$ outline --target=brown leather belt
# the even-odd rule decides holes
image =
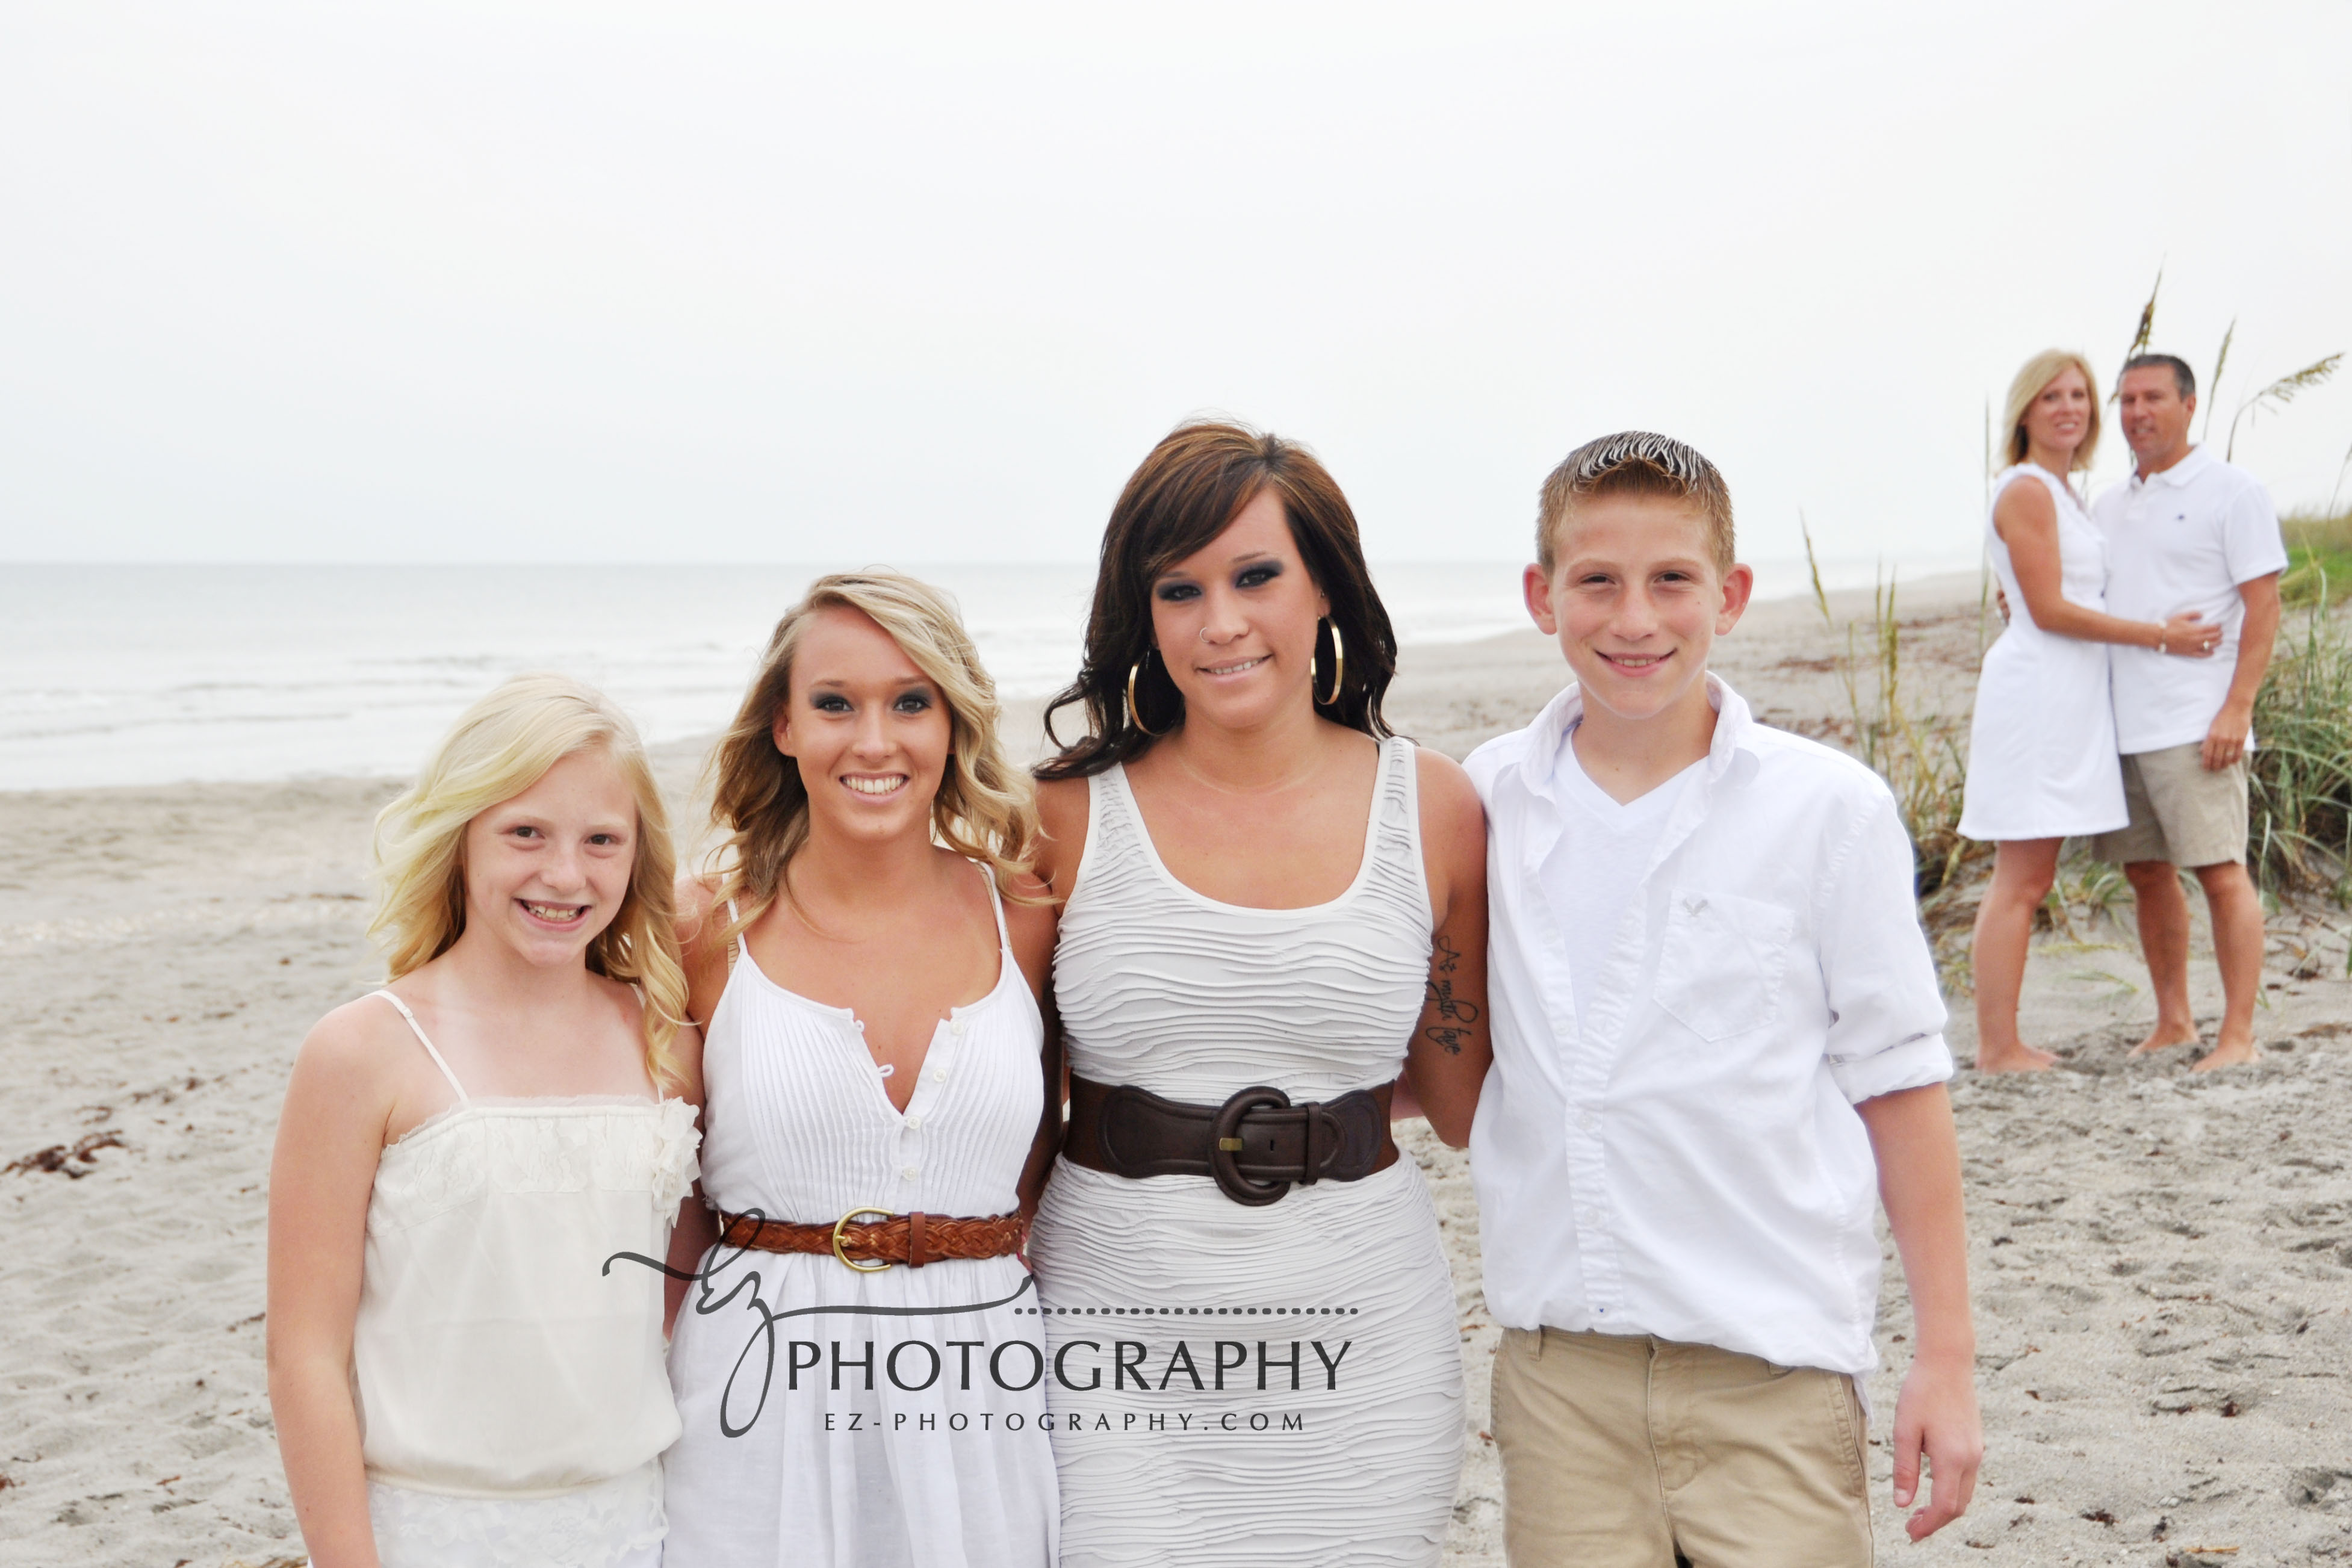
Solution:
[[[1351,1092],[1328,1102],[1293,1104],[1285,1092],[1265,1086],[1244,1089],[1215,1107],[1174,1103],[1136,1087],[1102,1085],[1074,1074],[1070,1080],[1069,1122],[1061,1154],[1074,1164],[1130,1178],[1166,1175],[1208,1175],[1233,1201],[1252,1206],[1272,1204],[1286,1196],[1291,1185],[1360,1179],[1390,1166],[1400,1155],[1390,1131],[1391,1084]]]
[[[877,1271],[901,1262],[916,1269],[939,1260],[987,1259],[1018,1254],[1023,1243],[1023,1223],[1019,1213],[981,1218],[954,1218],[915,1213],[896,1216],[878,1208],[855,1208],[833,1225],[800,1224],[719,1211],[719,1246],[782,1253],[833,1254],[846,1266],[860,1272]],[[882,1215],[878,1221],[864,1222],[859,1216]]]

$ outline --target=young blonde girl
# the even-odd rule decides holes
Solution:
[[[684,1433],[665,1459],[673,1518],[667,1568],[1051,1568],[1059,1522],[1034,1296],[1017,1247],[1058,1124],[1043,1010],[1054,919],[1026,866],[1037,830],[1027,778],[1002,754],[994,689],[948,601],[915,579],[879,570],[822,578],[780,623],[718,760],[713,819],[729,841],[721,876],[686,888],[686,956],[709,1094],[702,1192],[716,1214],[689,1209],[672,1263],[697,1281],[670,1353]]]
[[[651,1269],[607,1262],[620,1252],[658,1258],[695,1169],[695,1082],[681,1068],[685,984],[670,919],[675,859],[656,789],[630,722],[593,689],[556,675],[510,680],[463,716],[412,788],[379,817],[375,859],[383,898],[373,929],[388,949],[389,985],[326,1016],[304,1041],[291,1075],[271,1171],[268,1354],[271,1397],[289,1485],[315,1568],[658,1568],[666,1529],[657,1457],[680,1429],[663,1366],[663,1283]]]

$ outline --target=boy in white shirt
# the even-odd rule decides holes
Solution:
[[[1488,1305],[1507,1332],[1496,1364],[1493,1425],[1505,1469],[1507,1550],[1515,1568],[1541,1564],[1866,1566],[1872,1558],[1859,1381],[1872,1370],[1879,1259],[1872,1197],[1884,1200],[1915,1305],[1914,1361],[1895,1408],[1894,1501],[1912,1505],[1925,1452],[1933,1494],[1906,1526],[1920,1540],[1966,1510],[1980,1456],[1958,1147],[1944,1082],[1953,1070],[1933,963],[1915,914],[1912,849],[1886,786],[1845,755],[1754,722],[1745,703],[1706,668],[1713,637],[1731,630],[1748,601],[1753,574],[1734,562],[1730,497],[1715,466],[1682,442],[1628,432],[1580,446],[1547,480],[1526,597],[1537,624],[1558,638],[1576,680],[1525,730],[1482,746],[1467,762],[1490,819],[1490,991],[1495,1056],[1471,1139]]]

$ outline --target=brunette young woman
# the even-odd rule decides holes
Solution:
[[[1395,649],[1345,497],[1322,465],[1298,444],[1226,423],[1192,423],[1163,439],[1129,481],[1108,522],[1080,678],[1054,706],[1083,705],[1088,732],[1042,768],[1039,873],[1063,898],[1054,983],[1068,1055],[1071,1126],[1029,1241],[1045,1301],[1066,1568],[1098,1564],[1437,1563],[1450,1516],[1463,1439],[1459,1330],[1434,1214],[1416,1165],[1399,1156],[1388,1126],[1408,1091],[1448,1144],[1465,1142],[1489,1055],[1485,1022],[1485,839],[1481,806],[1459,767],[1391,734],[1380,713]]]
[[[1058,1516],[1033,1290],[1019,1256],[1023,1207],[1042,1179],[1050,1145],[1042,1009],[1053,916],[1025,865],[1037,828],[1029,780],[1003,757],[994,690],[951,606],[935,589],[893,572],[823,577],[781,622],[718,759],[713,822],[727,836],[720,875],[682,890],[689,1013],[707,1026],[699,1062],[707,1119],[699,1205],[681,1223],[670,1264],[690,1281],[669,1359],[685,1431],[666,1458],[671,1522],[666,1568],[1052,1568]]]
[[[2126,620],[2104,612],[2108,543],[2084,512],[2070,476],[2091,467],[2100,434],[2100,400],[2090,367],[2078,353],[2052,349],[2029,359],[2011,383],[2005,408],[2007,467],[1995,476],[1986,545],[2011,620],[1983,658],[1973,716],[1960,834],[1997,843],[1994,875],[1981,903],[1973,937],[1979,1071],[2042,1071],[2057,1060],[2020,1039],[2018,1009],[2034,915],[2053,884],[2063,840],[2117,829],[2128,821],[2109,685],[2107,643],[2133,645],[2186,657],[2210,657],[2221,632],[2191,612],[2163,622]]]

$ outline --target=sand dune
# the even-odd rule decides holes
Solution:
[[[265,1401],[261,1327],[266,1166],[286,1064],[309,1023],[377,976],[362,931],[366,823],[394,787],[377,780],[0,795],[0,1563],[204,1568],[300,1561]],[[2352,985],[2346,980],[2341,915],[2284,913],[2274,924],[2263,1064],[2209,1079],[2188,1076],[2184,1053],[2126,1061],[2150,1004],[2128,939],[2105,925],[2041,945],[2029,979],[2028,1032],[2063,1053],[2063,1070],[2032,1080],[1959,1080],[1990,1457],[1973,1511],[1924,1548],[1907,1548],[1885,1491],[1895,1372],[1874,1385],[1880,1544],[1889,1562],[2289,1563],[2352,1556]],[[1534,635],[1409,652],[1391,710],[1402,727],[1454,753],[1528,716],[1560,682],[1556,653]],[[1433,1181],[1456,1273],[1472,1396],[1452,1563],[1500,1563],[1499,1485],[1486,1427],[1486,1365],[1495,1336],[1477,1291],[1475,1216],[1464,1162],[1422,1132],[1410,1144]],[[1810,605],[1767,604],[1723,648],[1722,668],[1771,721],[1833,734],[1845,700],[1831,659],[1843,646]],[[1906,591],[1920,678],[1932,701],[1963,702],[1978,635],[1974,580]],[[1891,1367],[1900,1368],[1908,1318],[1892,1260],[1879,1338]],[[689,791],[694,756],[667,755],[665,785]],[[2199,960],[2200,1011],[2219,1007],[2210,961]]]

